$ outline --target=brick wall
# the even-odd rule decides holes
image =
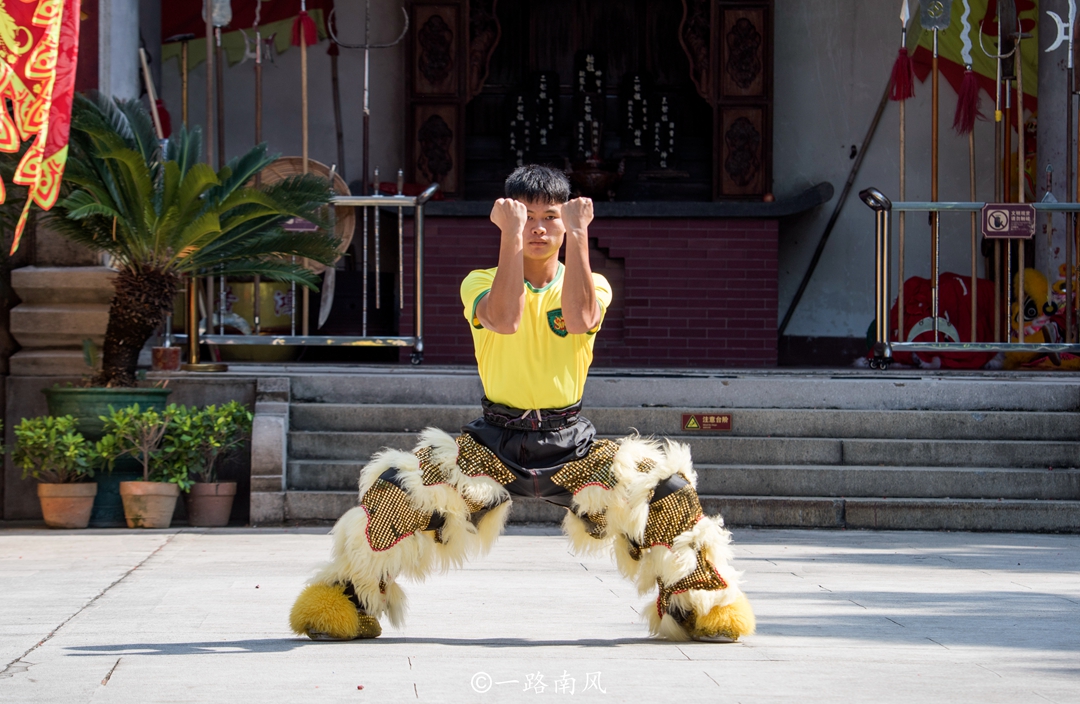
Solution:
[[[771,367],[777,365],[777,220],[667,219],[626,218],[599,220],[590,225],[592,269],[610,278],[615,296],[597,341],[594,367]],[[473,364],[471,336],[459,300],[459,283],[470,270],[497,266],[498,233],[486,218],[427,218],[425,229],[425,359],[426,363]],[[411,266],[406,266],[406,311],[412,310]],[[406,262],[412,262],[412,232],[406,233]],[[412,321],[402,318],[402,334],[412,334]]]

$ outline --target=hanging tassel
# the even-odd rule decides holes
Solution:
[[[912,62],[906,47],[901,47],[899,53],[892,70],[890,99],[894,101],[902,101],[914,96],[914,75]]]
[[[976,119],[985,119],[980,109],[979,84],[974,72],[968,67],[964,74],[958,95],[958,102],[953,127],[957,134],[964,135],[973,131]]]
[[[306,10],[301,10],[294,22],[292,29],[292,36],[291,45],[296,46],[301,46],[301,27],[304,34],[304,43],[308,46],[314,46],[317,42],[317,31],[315,22],[309,15]]]

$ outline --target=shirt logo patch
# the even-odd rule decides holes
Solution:
[[[549,326],[554,333],[561,337],[566,337],[568,333],[561,308],[559,308],[547,312],[547,315]]]

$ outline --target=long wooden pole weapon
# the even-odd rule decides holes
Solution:
[[[293,25],[292,44],[300,47],[301,70],[301,116],[302,158],[302,173],[306,175],[309,171],[309,109],[308,86],[308,46],[317,42],[317,31],[313,21],[309,16],[306,9],[306,0],[300,0],[301,9]],[[302,334],[306,337],[309,333],[309,314],[310,290],[305,287],[302,294]]]
[[[1077,9],[1076,0],[1069,0],[1069,8],[1068,23],[1064,22],[1057,13],[1047,10],[1047,14],[1057,23],[1058,35],[1054,42],[1044,52],[1050,53],[1058,49],[1063,43],[1067,42],[1067,60],[1066,64],[1067,102],[1066,142],[1073,140],[1073,124],[1074,112],[1073,108],[1074,76],[1074,37]],[[1074,254],[1074,236],[1075,214],[1066,214],[1066,244],[1065,251],[1066,267],[1066,302],[1065,306],[1066,328],[1066,342],[1073,342],[1074,319],[1072,301],[1073,294]],[[1072,145],[1067,145],[1066,150],[1065,188],[1064,193],[1067,200],[1072,197],[1073,161],[1073,152]],[[1048,184],[1047,192],[1051,193]]]
[[[892,82],[891,99],[898,102],[899,132],[899,200],[906,201],[906,99],[914,96],[914,84],[913,69],[907,48],[908,26],[910,19],[909,0],[902,0],[900,19],[902,24],[901,45],[892,73]],[[901,211],[898,216],[898,275],[897,328],[898,340],[902,342],[906,340],[906,332],[904,322],[905,298],[904,286],[905,282],[906,212]]]
[[[371,191],[378,192],[377,168],[373,190],[369,188],[370,148],[370,50],[395,46],[403,40],[409,28],[409,14],[405,7],[401,7],[404,18],[404,26],[398,37],[392,42],[381,44],[372,44],[370,40],[370,0],[365,2],[365,27],[363,44],[349,44],[341,41],[335,31],[332,19],[336,10],[331,10],[327,25],[331,40],[340,47],[351,49],[364,49],[363,107],[362,118],[362,164],[361,189],[365,196]],[[362,225],[363,233],[362,258],[363,298],[362,305],[363,335],[367,335],[367,302],[368,244],[368,208],[364,207]],[[375,288],[377,309],[381,305],[380,284],[378,276],[380,263],[379,240],[379,211],[375,208],[374,215],[375,262],[376,275]],[[399,238],[399,251],[401,247]]]
[[[214,30],[212,12],[212,0],[205,0],[204,7],[206,42],[206,102],[205,135],[206,161],[207,165],[212,167],[214,147],[213,135],[214,109],[214,61],[213,38]]]
[[[351,44],[341,41],[336,33],[333,22],[328,20],[328,31],[333,42],[344,49],[364,49],[363,110],[362,114],[363,126],[362,183],[363,193],[367,195],[370,162],[369,157],[370,91],[370,49],[390,48],[400,43],[404,38],[410,26],[409,14],[406,8],[401,7],[404,18],[404,26],[397,38],[388,43],[374,44],[370,43],[370,0],[367,0],[365,7],[365,29],[364,44]],[[336,8],[330,11],[330,18],[333,18]]]
[[[939,62],[939,31],[948,27],[951,19],[951,0],[921,0],[921,22],[924,29],[931,29],[933,34],[931,120],[931,202],[938,202],[939,170]],[[938,341],[939,322],[940,216],[939,212],[931,212],[931,267],[932,289],[932,310],[934,341]]]
[[[972,44],[970,36],[972,29],[969,19],[971,11],[970,0],[961,0],[962,6],[960,37],[962,41],[961,56],[965,66],[965,72],[961,84],[953,126],[959,135],[967,135],[969,158],[969,198],[973,203],[976,199],[976,182],[974,132],[975,121],[979,114],[979,84],[972,69],[973,61],[971,54]],[[976,216],[973,211],[970,216],[971,284],[970,326],[971,342],[977,342],[978,270],[977,272],[978,250]]]

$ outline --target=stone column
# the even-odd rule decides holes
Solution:
[[[290,378],[260,378],[256,380],[256,396],[251,443],[251,481],[250,520],[251,525],[285,522],[285,491],[287,484],[287,447],[290,395]]]
[[[139,0],[99,0],[99,89],[103,94],[126,99],[138,98],[141,92],[140,70],[138,49],[140,35]]]
[[[1048,163],[1053,167],[1053,194],[1061,203],[1074,200],[1075,193],[1070,194],[1068,187],[1069,179],[1066,171],[1067,153],[1070,143],[1067,124],[1067,101],[1071,98],[1067,81],[1068,41],[1063,42],[1059,48],[1050,53],[1044,52],[1058,37],[1058,25],[1046,12],[1053,11],[1067,23],[1069,15],[1069,0],[1042,0],[1039,7],[1038,130],[1038,162],[1035,171],[1035,199],[1041,201],[1045,192],[1045,171]],[[1066,229],[1064,215],[1054,215],[1052,230],[1048,233],[1047,216],[1040,215],[1036,226],[1035,261],[1034,266],[1046,274],[1052,284],[1057,278],[1059,265],[1065,262]]]

